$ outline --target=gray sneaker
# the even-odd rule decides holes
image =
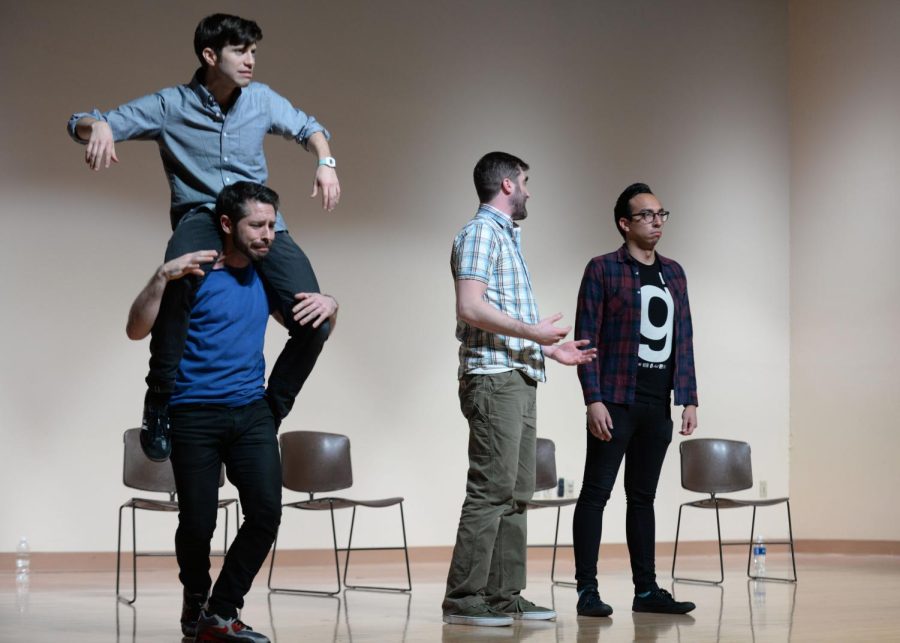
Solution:
[[[556,611],[551,609],[539,606],[521,596],[517,596],[513,602],[498,611],[515,619],[528,620],[554,620],[557,616]]]
[[[509,626],[513,624],[513,619],[511,615],[505,614],[490,607],[485,603],[480,603],[463,609],[457,612],[443,614],[443,621],[448,624],[493,627]]]

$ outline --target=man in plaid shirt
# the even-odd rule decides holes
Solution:
[[[562,317],[561,313],[540,320],[531,285],[530,275],[521,252],[519,222],[526,217],[528,165],[518,157],[495,151],[480,159],[473,172],[480,204],[477,214],[462,229],[452,245],[451,268],[456,287],[457,337],[460,341],[459,393],[462,411],[470,427],[467,487],[443,603],[443,621],[453,624],[492,626],[512,625],[514,619],[545,620],[555,618],[554,610],[540,607],[520,596],[525,586],[526,546],[526,502],[532,497],[535,480],[536,415],[535,396],[537,382],[545,380],[544,356],[567,365],[585,364],[596,356],[595,349],[581,350],[587,341],[560,342],[572,328],[555,326]]]
[[[674,387],[676,405],[684,405],[680,434],[691,435],[697,425],[697,393],[693,355],[691,318],[684,271],[680,265],[654,251],[669,215],[647,185],[638,182],[625,189],[614,207],[614,221],[625,242],[617,251],[591,259],[585,271],[578,298],[575,337],[598,348],[598,359],[577,368],[587,410],[587,449],[583,484],[575,511],[573,529],[578,597],[577,612],[583,616],[609,616],[613,609],[599,598],[597,580],[597,565],[604,509],[622,462],[625,458],[626,534],[635,589],[633,611],[684,614],[696,608],[692,602],[679,602],[656,584],[654,498],[665,454],[672,437],[671,392]]]

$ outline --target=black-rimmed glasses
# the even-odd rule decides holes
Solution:
[[[651,223],[657,215],[662,222],[666,222],[670,215],[669,211],[663,209],[658,211],[654,211],[647,209],[629,215],[635,221],[639,220],[645,223]]]

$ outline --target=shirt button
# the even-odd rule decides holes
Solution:
[[[228,183],[230,182],[230,178],[229,177],[225,177],[224,181],[226,182],[224,183]]]
[[[226,156],[224,157],[223,158],[224,161],[228,161],[228,157]]]

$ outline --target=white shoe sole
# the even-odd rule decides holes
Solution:
[[[443,615],[443,621],[448,624],[476,626],[489,627],[496,627],[511,626],[515,620],[511,617],[479,617],[449,614]]]
[[[557,618],[557,613],[552,610],[547,610],[543,611],[539,611],[525,612],[510,614],[511,617],[518,620],[552,620]]]

